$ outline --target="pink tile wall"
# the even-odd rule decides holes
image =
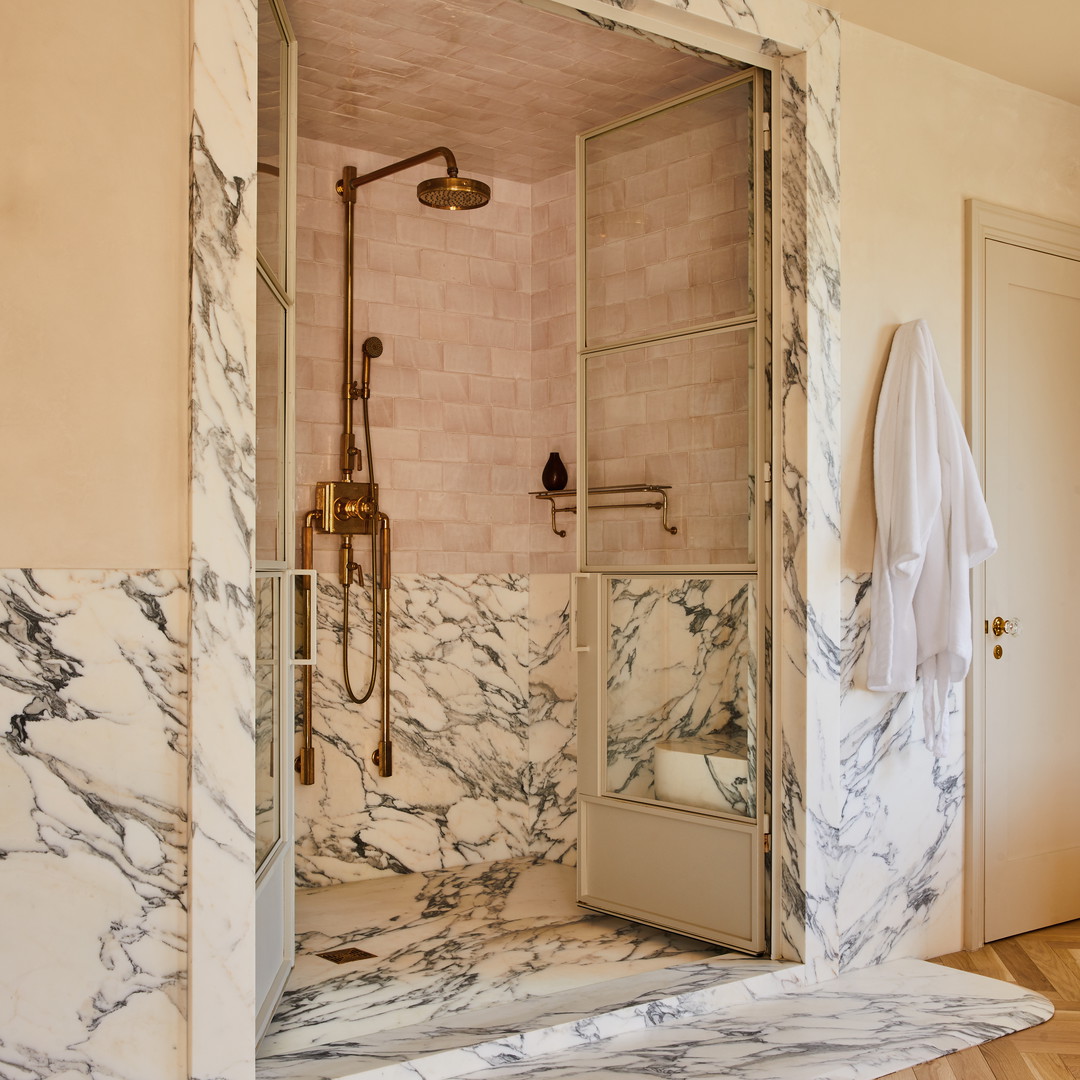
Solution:
[[[528,572],[531,504],[526,493],[534,487],[545,457],[537,462],[532,432],[532,197],[529,186],[496,179],[490,205],[467,213],[438,212],[420,206],[415,197],[415,183],[440,172],[437,160],[357,190],[354,309],[356,374],[359,378],[360,343],[370,334],[382,338],[385,352],[372,363],[372,439],[382,507],[393,520],[395,573]],[[362,174],[388,163],[386,158],[311,140],[300,140],[298,186],[297,480],[299,514],[315,505],[314,483],[340,478],[339,443],[342,422],[343,208],[334,186],[345,164],[355,165]],[[316,537],[315,569],[336,573],[336,542],[328,537]],[[361,407],[357,401],[354,415],[360,445]]]
[[[533,469],[530,475],[529,491],[541,490],[540,473],[551,451],[558,451],[569,472],[568,489],[576,484],[576,320],[575,179],[572,171],[533,186],[533,350],[532,377]],[[531,571],[538,573],[572,572],[576,567],[575,515],[559,514],[559,527],[568,534],[562,539],[552,531],[549,504],[532,498],[530,535]]]
[[[591,515],[588,545],[591,560],[614,565],[673,565],[683,563],[742,563],[748,561],[749,380],[749,335],[743,329],[591,357],[588,369],[590,484],[595,487],[645,483],[669,486],[669,523],[679,530],[674,536],[663,531],[660,510],[644,509],[594,511]],[[594,502],[649,502],[647,494],[594,497]]]
[[[587,341],[590,347],[666,332],[742,314],[748,310],[748,211],[747,91],[741,87],[692,106],[698,115],[683,118],[690,127],[641,146],[633,145],[651,132],[658,137],[677,115],[665,113],[634,125],[599,136],[589,143],[586,198],[587,294]]]
[[[576,486],[575,197],[572,171],[531,186],[496,179],[489,206],[455,215],[422,208],[415,199],[415,183],[440,169],[436,161],[359,189],[356,213],[355,350],[370,333],[383,338],[384,354],[373,362],[371,410],[377,482],[394,528],[394,570],[398,573],[560,573],[574,570],[576,514],[559,515],[565,539],[552,533],[548,503],[531,498],[549,452],[558,450]],[[593,376],[593,393],[604,399],[592,445],[607,460],[593,472],[593,484],[632,482],[672,483],[672,515],[681,532],[669,538],[652,511],[596,515],[591,547],[609,552],[611,562],[743,561],[745,529],[747,415],[744,382],[703,383],[703,363],[669,353]],[[745,228],[745,132],[731,116],[714,124],[708,138],[738,141],[739,151],[712,149],[707,170],[702,164],[703,132],[676,133],[658,147],[641,150],[644,176],[612,183],[637,199],[661,180],[679,198],[657,211],[663,227],[642,238],[640,257],[656,258],[653,266],[609,274],[607,299],[624,289],[623,318],[637,318],[640,296],[629,294],[631,278],[671,305],[704,303],[693,290],[710,289],[708,303],[715,304],[717,283],[744,297],[747,278],[745,241],[729,242],[735,227],[725,214],[708,216],[723,189]],[[299,141],[297,408],[298,514],[314,506],[314,482],[340,477],[343,209],[334,187],[345,163],[367,172],[389,159],[312,140]],[[336,574],[336,542],[322,535],[316,539],[316,569]],[[687,237],[701,234],[716,250],[687,257]],[[359,444],[362,407],[353,408]],[[624,380],[605,389],[603,378]]]

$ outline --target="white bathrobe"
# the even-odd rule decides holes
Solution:
[[[910,691],[921,681],[927,744],[940,756],[947,748],[947,696],[950,683],[962,681],[969,671],[972,649],[969,571],[996,550],[996,541],[966,437],[943,378],[927,323],[920,320],[901,325],[895,333],[878,403],[874,442],[874,473],[877,532],[871,599],[868,688],[881,691]]]

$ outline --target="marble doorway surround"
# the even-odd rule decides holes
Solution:
[[[252,795],[250,778],[230,764],[251,758],[253,736],[251,536],[254,524],[252,349],[254,326],[255,241],[251,202],[256,162],[254,96],[258,31],[255,0],[193,0],[191,263],[192,267],[191,716],[189,911],[189,1073],[198,1079],[251,1077],[254,1054]],[[775,353],[782,410],[775,510],[782,517],[783,548],[776,676],[784,722],[777,758],[784,798],[780,847],[783,887],[777,898],[785,951],[827,974],[839,966],[845,935],[838,904],[839,887],[851,868],[833,855],[843,799],[838,737],[833,733],[839,704],[839,515],[838,444],[839,284],[837,115],[839,103],[839,25],[832,14],[799,0],[755,0],[737,7],[699,0],[605,4],[602,0],[544,0],[553,10],[574,7],[602,21],[615,14],[627,24],[773,68],[776,74],[782,204]]]

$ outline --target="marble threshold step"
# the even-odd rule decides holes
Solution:
[[[900,960],[818,982],[806,967],[727,957],[529,1000],[479,1009],[357,1042],[328,1044],[259,1061],[259,1080],[533,1080],[637,1080],[660,1076],[668,1080],[868,1080],[1041,1023],[1051,1016],[1054,1008],[1044,997],[1014,985],[920,961]]]

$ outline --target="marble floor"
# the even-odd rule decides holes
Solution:
[[[868,1080],[1041,1023],[1054,1012],[1049,1000],[1021,987],[920,961],[898,961],[815,983],[805,967],[726,953],[697,941],[578,909],[573,902],[574,870],[528,858],[301,892],[297,903],[298,965],[259,1051],[259,1080],[523,1080],[539,1076],[553,1080],[639,1080],[651,1076],[671,1080]],[[376,955],[337,966],[317,954],[349,946]]]
[[[369,881],[301,891],[297,896],[297,961],[278,1009],[259,1047],[260,1057],[265,1058],[424,1023],[434,1018],[508,1002],[517,1002],[652,972],[730,957],[739,971],[758,962],[706,943],[613,917],[584,911],[575,904],[575,869],[539,859],[519,858],[412,875],[394,875]],[[339,965],[318,954],[353,947],[373,956]]]

